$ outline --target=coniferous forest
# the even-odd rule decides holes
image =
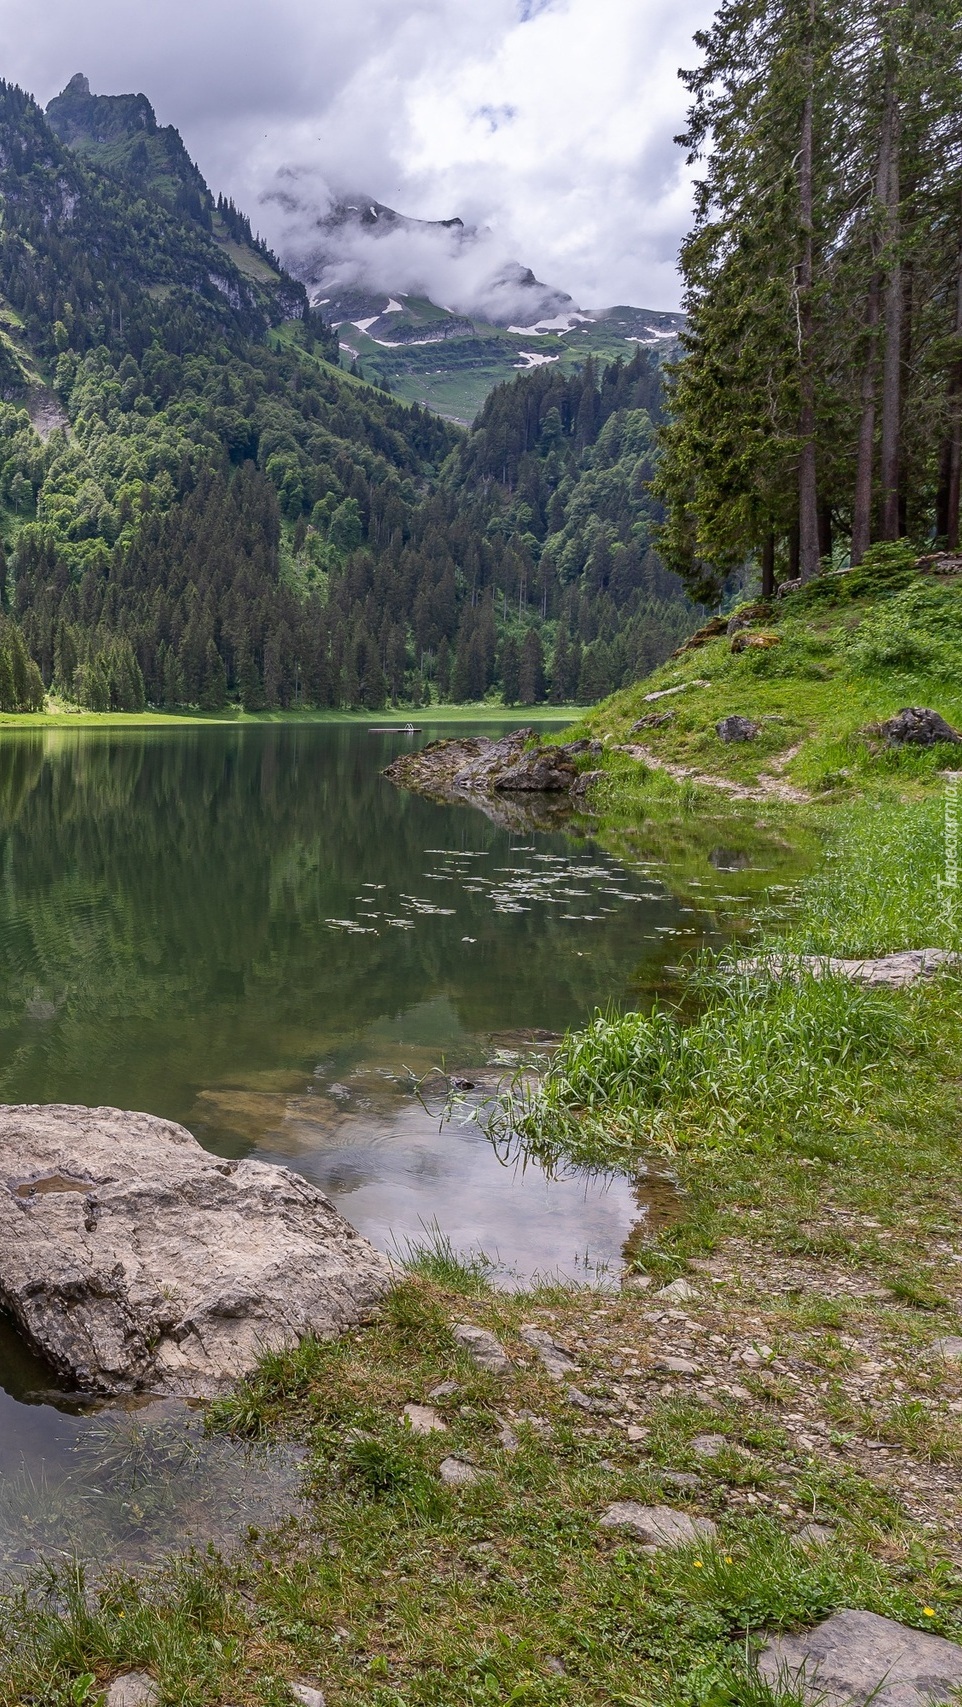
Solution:
[[[696,36],[702,63],[684,77],[691,95],[687,133],[679,139],[704,174],[696,187],[695,224],[681,252],[688,326],[677,368],[657,485],[670,515],[661,550],[695,596],[713,600],[732,569],[754,559],[766,594],[785,578],[808,580],[825,564],[861,563],[867,551],[903,538],[958,547],[962,460],[962,24],[957,7],[935,0],[911,7],[884,0],[723,0],[710,29]]]
[[[652,548],[659,510],[650,493],[662,407],[660,370],[649,352],[566,377],[544,366],[493,392],[469,434],[340,370],[336,337],[233,204],[213,198],[174,132],[157,130],[142,97],[119,98],[98,121],[99,151],[83,147],[87,105],[104,106],[78,78],[45,115],[20,89],[0,83],[0,578],[5,614],[0,640],[0,709],[34,709],[45,690],[88,708],[359,706],[502,697],[507,704],[597,699],[663,660],[695,623],[694,609]]]

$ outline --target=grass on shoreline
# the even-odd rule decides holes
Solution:
[[[769,1632],[809,1627],[840,1607],[864,1608],[962,1642],[962,1364],[939,1354],[939,1341],[962,1331],[962,979],[948,973],[907,991],[864,991],[835,979],[745,977],[721,954],[640,1015],[607,1016],[565,1042],[521,1114],[528,1146],[555,1161],[670,1170],[685,1213],[631,1242],[636,1273],[619,1292],[555,1286],[512,1295],[491,1290],[481,1259],[464,1261],[440,1237],[406,1254],[410,1267],[374,1324],[339,1341],[266,1358],[257,1375],[209,1412],[209,1426],[260,1439],[289,1435],[306,1449],[307,1512],[272,1534],[250,1535],[231,1561],[200,1554],[139,1580],[119,1571],[94,1584],[72,1568],[40,1578],[0,1604],[0,1707],[94,1707],[110,1678],[137,1667],[157,1678],[166,1707],[283,1707],[294,1680],[322,1689],[336,1707],[801,1707],[797,1690],[760,1683],[754,1661]],[[749,782],[800,737],[806,743],[785,770],[817,797],[799,808],[762,808],[760,838],[821,844],[823,859],[792,897],[758,903],[741,930],[758,952],[866,955],[925,945],[962,949],[961,912],[946,905],[945,753],[876,753],[857,735],[863,721],[906,703],[930,703],[958,721],[958,686],[941,675],[936,638],[916,676],[849,674],[865,605],[820,612],[833,631],[810,676],[753,674],[719,641],[588,715],[588,728],[618,744],[675,673],[712,682],[653,705],[686,707],[649,736],[666,758]],[[674,819],[696,819],[710,854],[719,796],[610,752],[596,796],[599,841],[634,854],[671,848]],[[600,1526],[606,1507],[624,1500],[667,1505],[716,1522],[717,1538],[648,1556],[628,1530]],[[479,1371],[453,1337],[452,1325],[467,1318],[496,1332],[513,1360],[504,1377]],[[712,718],[767,707],[784,722],[749,753],[720,746]],[[568,1381],[551,1380],[522,1329],[531,1322],[556,1338],[576,1366]],[[408,1403],[433,1404],[444,1429],[420,1438],[404,1421]],[[472,1486],[446,1487],[438,1472],[449,1454],[475,1466]],[[867,636],[878,652],[913,649],[895,621]],[[745,806],[746,839],[760,812]]]
[[[56,728],[105,729],[147,729],[151,728],[326,724],[400,728],[410,723],[417,729],[449,724],[480,723],[566,724],[584,715],[584,707],[562,706],[506,707],[485,701],[474,704],[434,704],[416,709],[405,708],[376,711],[302,709],[248,714],[236,706],[217,713],[148,711],[136,713],[112,712],[99,713],[63,707],[35,713],[0,713],[0,733],[7,730]]]

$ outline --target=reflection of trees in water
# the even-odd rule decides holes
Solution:
[[[424,848],[455,846],[511,855],[509,834],[464,808],[445,808],[398,791],[381,780],[382,745],[362,728],[286,728],[22,734],[0,743],[0,1051],[0,1096],[7,1100],[116,1100],[183,1114],[187,1091],[248,1069],[296,1061],[384,1016],[446,994],[468,1031],[528,1022],[563,1027],[609,991],[624,987],[639,939],[619,912],[591,927],[590,944],[545,908],[495,920],[485,899],[424,878],[433,861]],[[456,907],[454,917],[419,919],[415,929],[354,938],[328,929],[326,918],[351,916],[362,881],[386,885],[376,904],[394,907],[404,891]],[[461,940],[466,931],[479,939],[468,963]]]

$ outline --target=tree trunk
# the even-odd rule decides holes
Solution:
[[[805,62],[805,97],[803,107],[798,173],[799,217],[801,245],[797,282],[801,408],[799,424],[800,450],[798,475],[799,485],[799,569],[803,582],[815,577],[819,567],[817,472],[815,437],[814,303],[814,35],[816,0],[809,0],[809,39]]]
[[[953,363],[949,385],[952,417],[948,448],[948,456],[945,535],[948,549],[954,551],[958,549],[960,529],[960,499],[962,495],[962,356]],[[962,246],[960,244],[956,294],[955,332],[957,340],[962,341]]]
[[[885,270],[884,313],[885,342],[882,381],[881,422],[881,538],[890,541],[899,538],[899,496],[903,286],[900,253],[900,197],[899,118],[896,94],[893,98],[892,131],[886,199],[886,240],[887,254]]]
[[[772,532],[767,535],[762,548],[761,577],[761,595],[764,600],[770,600],[775,594],[775,536]]]
[[[831,558],[833,545],[832,516],[832,509],[830,501],[824,496],[820,496],[818,503],[818,542],[820,559]]]
[[[875,264],[868,288],[865,316],[867,347],[861,385],[861,414],[857,456],[851,549],[851,563],[858,566],[871,540],[874,451],[875,438],[878,331],[881,310],[882,276]],[[895,87],[894,74],[891,67],[886,81],[877,166],[875,192],[877,203],[888,205],[895,109]]]

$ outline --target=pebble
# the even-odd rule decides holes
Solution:
[[[449,1380],[441,1383],[429,1392],[428,1398],[433,1401],[439,1401],[453,1396],[459,1392],[460,1388],[457,1382]]]
[[[663,1481],[681,1489],[695,1490],[700,1488],[701,1482],[698,1475],[690,1472],[665,1472],[662,1476]]]
[[[699,1365],[689,1359],[673,1356],[669,1356],[658,1359],[655,1368],[675,1374],[694,1376],[700,1373]]]
[[[403,1417],[415,1435],[426,1436],[436,1432],[444,1432],[448,1427],[434,1406],[411,1403],[404,1405]]]
[[[639,1270],[629,1270],[623,1274],[621,1284],[623,1290],[636,1291],[645,1291],[653,1285],[653,1278],[648,1274]]]
[[[449,1487],[460,1487],[473,1485],[482,1479],[484,1472],[465,1460],[449,1455],[440,1463],[439,1472],[442,1482]]]
[[[325,1697],[322,1691],[312,1686],[301,1684],[290,1684],[290,1691],[293,1699],[304,1707],[325,1707]]]
[[[694,1437],[689,1443],[691,1450],[701,1457],[710,1458],[715,1457],[730,1444],[726,1438],[719,1434],[704,1434]]]
[[[511,1453],[518,1452],[520,1443],[518,1437],[512,1427],[506,1422],[500,1419],[500,1426],[498,1438],[499,1443],[504,1451]]]
[[[669,1302],[687,1302],[697,1299],[699,1295],[696,1287],[689,1281],[683,1278],[679,1278],[660,1289],[654,1296],[658,1299]]]
[[[640,1444],[645,1442],[649,1437],[650,1431],[646,1428],[636,1425],[628,1425],[626,1431],[626,1435],[629,1442],[635,1444]]]
[[[509,1374],[514,1367],[504,1348],[491,1331],[469,1322],[462,1322],[454,1325],[453,1334],[456,1341],[479,1368],[495,1374]]]
[[[962,1336],[948,1336],[938,1339],[934,1344],[933,1350],[944,1359],[951,1361],[962,1361]]]
[[[107,1691],[105,1707],[155,1707],[161,1700],[159,1687],[147,1674],[139,1672],[131,1672],[115,1679]]]
[[[535,1350],[546,1371],[552,1379],[560,1380],[577,1369],[577,1364],[567,1348],[555,1341],[549,1333],[533,1324],[521,1326],[520,1336],[524,1342]]]
[[[633,1501],[619,1501],[609,1506],[600,1519],[600,1527],[629,1529],[647,1544],[646,1550],[656,1551],[662,1548],[686,1545],[715,1538],[718,1529],[711,1520],[697,1517],[665,1506],[645,1506]]]
[[[796,1539],[804,1545],[810,1547],[822,1547],[828,1545],[835,1537],[835,1530],[827,1526],[814,1522],[809,1522],[798,1533]]]

